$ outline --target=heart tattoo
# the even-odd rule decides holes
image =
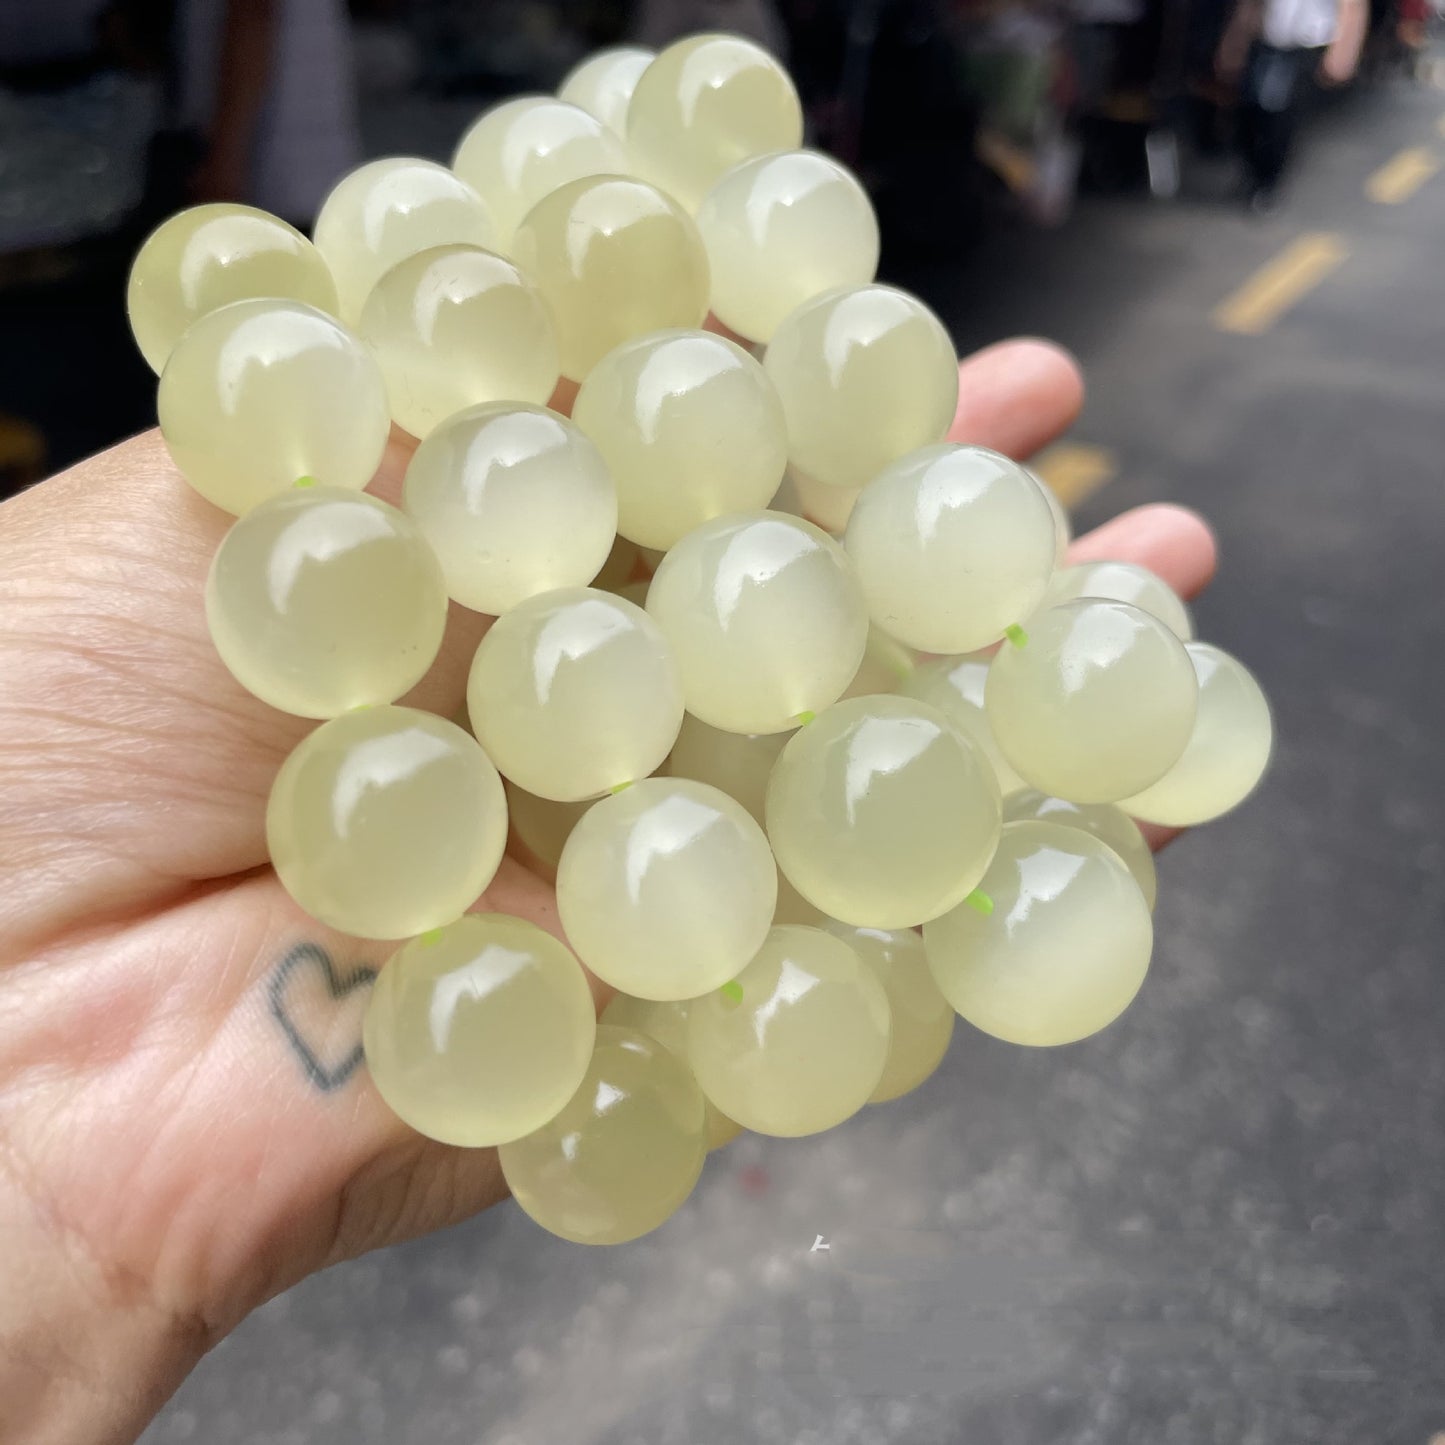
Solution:
[[[292,948],[280,962],[267,983],[268,1006],[311,1083],[323,1093],[341,1089],[362,1063],[361,1022],[370,985],[375,981],[377,970],[364,965],[341,977],[327,951],[316,943],[302,943]]]

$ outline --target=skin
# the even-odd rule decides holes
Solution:
[[[323,1067],[310,1065],[275,1005],[304,968],[361,990],[387,950],[319,927],[289,901],[267,864],[262,822],[269,784],[286,753],[314,724],[278,714],[242,691],[220,665],[207,636],[200,598],[208,562],[230,520],[182,482],[152,431],[85,462],[0,507],[0,1228],[8,1261],[0,1279],[0,1390],[10,1437],[33,1444],[131,1441],[204,1352],[264,1300],[327,1264],[464,1219],[505,1194],[494,1151],[450,1149],[419,1138],[388,1113],[359,1067],[354,1010],[349,1038],[312,1041]],[[1073,360],[1046,343],[1019,340],[966,359],[953,436],[1025,457],[1063,432],[1081,408],[1082,386]],[[1198,593],[1214,570],[1214,541],[1202,520],[1178,508],[1154,505],[1129,513],[1076,543],[1072,560],[1114,556],[1152,567],[1187,597]],[[455,609],[439,663],[407,701],[450,716],[462,702],[469,661],[486,620]],[[511,858],[478,906],[520,915],[560,935],[551,887]],[[395,501],[410,444],[397,439],[373,488]]]

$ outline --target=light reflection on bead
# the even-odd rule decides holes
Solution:
[[[581,107],[619,136],[625,136],[627,113],[632,94],[641,75],[654,58],[654,51],[643,47],[622,46],[598,51],[587,57],[566,76],[558,90],[559,99]]]
[[[1053,575],[1042,605],[1049,606],[1084,598],[1120,601],[1136,606],[1158,618],[1183,641],[1188,642],[1193,636],[1192,621],[1187,606],[1162,578],[1145,568],[1132,563],[1115,561],[1094,561],[1060,568]]]
[[[1037,821],[1083,829],[1113,849],[1129,869],[1152,912],[1157,898],[1157,875],[1152,852],[1134,820],[1118,806],[1111,804],[1075,804],[1025,788],[1004,799],[1004,822]]]
[[[991,659],[987,653],[935,658],[920,664],[899,687],[900,692],[934,706],[983,750],[993,767],[1001,792],[1005,797],[1027,785],[1004,756],[993,733],[985,707],[985,689]]]

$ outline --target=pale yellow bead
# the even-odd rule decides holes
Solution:
[[[597,803],[580,819],[566,842],[558,868],[557,901],[562,926],[584,964],[606,983],[638,998],[673,1000],[691,998],[727,982],[747,964],[768,934],[776,902],[776,871],[763,829],[736,801],[708,785],[681,778],[649,778]]]
[[[1005,826],[996,857],[979,887],[993,905],[987,913],[967,904],[924,926],[924,941],[932,971],[943,993],[962,1017],[984,1032],[1011,1043],[1035,1046],[1061,1045],[1086,1038],[1112,1023],[1135,997],[1146,975],[1152,946],[1151,915],[1139,887],[1115,852],[1083,829],[1042,822],[1020,822]]]
[[[448,168],[431,161],[408,157],[390,157],[366,163],[340,180],[325,199],[314,226],[315,245],[325,259],[335,279],[343,319],[354,325],[373,286],[387,271],[409,257],[440,246],[462,245],[489,248],[495,240],[491,213],[475,190]]]
[[[593,999],[583,968],[562,943],[530,922],[498,913],[471,914],[406,944],[384,965],[373,988],[364,1023],[365,1056],[371,1079],[390,1108],[413,1129],[439,1142],[470,1148],[498,1145],[540,1129],[565,1106],[583,1080],[591,1058],[597,1029]]]
[[[1133,563],[1112,561],[1094,561],[1060,568],[1053,574],[1042,605],[1050,606],[1083,598],[1095,598],[1129,603],[1158,618],[1183,641],[1188,642],[1193,636],[1192,618],[1186,605],[1166,582],[1148,569]]]
[[[1236,658],[1209,644],[1190,642],[1185,647],[1197,677],[1199,689],[1198,715],[1183,754],[1161,779],[1144,791],[1125,799],[1120,806],[1131,815],[1158,824],[1180,827],[1211,821],[1239,805],[1257,786],[1267,768],[1273,748],[1273,725],[1268,703],[1256,679]]]
[[[205,606],[209,630],[224,664],[244,687],[275,708],[305,717],[327,719],[359,706],[393,702],[422,678],[437,655],[446,623],[447,598],[439,566],[419,531],[402,512],[367,494],[332,488],[305,488],[274,496],[237,521],[222,540],[208,575]]]
[[[958,395],[957,361],[947,333],[935,315],[916,298],[894,288],[877,284],[824,293],[791,312],[778,328],[764,356],[764,366],[779,391],[787,420],[792,464],[816,483],[856,489],[870,482],[885,466],[910,452],[941,441],[953,421]]]
[[[296,228],[263,211],[244,205],[217,203],[192,207],[168,218],[144,242],[133,263],[127,287],[126,308],[137,345],[152,370],[159,374],[178,339],[196,319],[234,301],[257,298],[288,298],[334,314],[338,308],[337,290],[327,264],[314,246]]]
[[[1003,813],[1005,824],[1023,821],[1039,821],[1082,829],[1099,839],[1114,850],[1129,869],[1152,912],[1157,898],[1157,875],[1152,852],[1136,823],[1118,806],[1111,804],[1076,804],[1025,788],[1005,798]]]
[[[281,883],[304,910],[329,927],[370,939],[405,938],[450,923],[464,912],[490,883],[501,860],[507,833],[506,802],[498,773],[474,739],[448,721],[412,708],[386,706],[353,711],[320,726],[296,747],[281,766],[269,798],[266,821],[269,854]]]
[[[653,59],[656,52],[643,47],[622,46],[595,52],[575,67],[564,79],[558,90],[559,99],[580,107],[595,117],[620,137],[625,135],[627,111],[638,80]]]
[[[577,802],[561,802],[540,798],[509,782],[506,787],[510,823],[516,839],[554,876],[564,846],[577,822],[594,801],[590,799]]]
[[[402,261],[378,279],[363,308],[359,332],[376,356],[386,381],[393,419],[414,437],[426,438],[440,422],[469,406],[498,401],[544,403],[551,397],[560,374],[558,341],[550,313],[538,290],[512,263],[493,253],[468,246],[447,246],[422,252]]]
[[[512,254],[538,287],[550,307],[559,336],[562,374],[580,383],[603,356],[628,339],[670,327],[696,328],[704,320],[708,305],[708,272],[705,252],[693,221],[672,199],[643,181],[617,175],[578,180],[551,192],[526,215],[513,238]]]
[[[882,1077],[868,1102],[879,1103],[897,1098],[915,1089],[935,1072],[947,1052],[954,1028],[955,1012],[943,997],[929,969],[921,935],[914,930],[858,929],[829,919],[826,929],[849,945],[884,987],[890,1008],[891,1030],[889,1049]]]
[[[421,443],[407,466],[401,503],[437,552],[451,596],[473,610],[497,616],[537,594],[561,588],[586,586],[604,564],[615,537],[617,502],[611,476],[596,448],[571,421],[541,406],[502,402],[469,408],[448,418]]]
[[[507,778],[530,792],[555,801],[581,801],[650,775],[662,764],[677,737],[683,714],[680,681],[671,649],[649,614],[624,599],[594,589],[574,588],[545,593],[518,605],[494,624],[478,648],[469,679],[468,706],[476,736]]]
[[[705,196],[696,214],[712,272],[712,311],[728,328],[756,342],[769,342],[786,314],[826,290],[870,283],[876,274],[880,244],[878,225],[868,196],[854,175],[835,160],[813,150],[772,153],[747,160],[723,174]]]
[[[558,1115],[535,1133],[500,1146],[499,1161],[508,1186],[520,1207],[543,1228],[574,1243],[617,1244],[639,1237],[666,1221],[689,1196],[700,1174],[707,1150],[704,1096],[688,1067],[663,1045],[637,1030],[599,1025],[593,1055],[582,1084]]]
[[[787,440],[781,404],[761,365],[741,347],[711,332],[670,329],[624,342],[594,365],[580,389],[572,411],[573,420],[596,442],[618,486],[618,532],[644,546],[666,550],[692,529],[722,513],[765,508],[779,486],[787,460]]]
[[[1028,784],[1051,795],[1082,803],[1121,801],[1157,781],[1180,759],[1195,723],[1198,689],[1188,654],[1176,636],[1158,619],[1130,604],[1085,599],[1045,609],[1030,620],[1024,645],[1007,644],[994,656],[987,681],[986,705],[991,727],[1007,760]]]
[[[843,694],[843,699],[905,691],[905,684],[919,665],[918,657],[913,651],[877,627],[870,625],[863,658],[853,680]]]
[[[706,1096],[743,1127],[774,1136],[795,1137],[827,1130],[851,1116],[872,1097],[882,1078],[889,1051],[890,1017],[887,994],[876,976],[845,942],[815,927],[781,926],[773,928],[761,950],[728,990],[716,991],[691,1002],[688,1019],[688,1057]]]
[[[638,171],[694,211],[721,174],[745,159],[768,152],[795,149],[802,141],[803,117],[797,93],[785,69],[757,44],[735,35],[705,34],[682,39],[662,50],[635,85],[627,116],[627,143]]]
[[[796,505],[781,508],[806,518],[841,540],[861,492],[861,488],[834,486],[815,481],[806,475],[790,469],[789,476]]]
[[[1043,599],[1057,556],[1053,517],[1041,487],[1024,468],[995,452],[978,447],[944,444],[918,450],[889,465],[864,488],[848,522],[845,543],[875,624],[917,650],[947,654],[971,652],[999,640],[1010,625],[1025,622]]]
[[[453,158],[452,169],[479,193],[492,215],[497,248],[507,252],[521,220],[538,202],[559,188],[584,177],[624,174],[631,170],[624,142],[598,119],[576,105],[549,96],[525,96],[503,102],[484,112],[462,137]]]
[[[986,870],[999,836],[1001,805],[997,782],[983,752],[934,708],[912,699],[875,695],[839,703],[799,730],[781,753],[770,780],[766,804],[767,830],[779,867],[803,896],[830,917],[861,927],[890,928],[912,927],[949,910],[966,896]]]
[[[985,710],[985,688],[991,659],[986,653],[956,657],[941,657],[919,664],[897,690],[905,695],[918,699],[935,707],[982,749],[994,770],[1001,792],[1005,796],[1027,786],[1002,753]]]
[[[674,777],[692,779],[718,788],[743,806],[759,824],[763,824],[766,789],[773,765],[792,734],[791,730],[767,734],[743,734],[714,728],[689,713],[685,717],[666,769]]]
[[[677,655],[688,710],[715,727],[743,733],[772,733],[796,726],[802,714],[820,711],[839,697],[855,676],[867,639],[867,618],[862,596],[843,550],[821,530],[799,519],[769,511],[722,516],[692,531],[667,553],[654,578],[646,604]]]
[[[662,1044],[683,1061],[687,1061],[687,1020],[690,1001],[655,1001],[634,998],[624,993],[617,993],[600,1016],[602,1024],[632,1029],[647,1035]],[[708,1149],[712,1150],[731,1140],[741,1131],[740,1126],[708,1101],[706,1105]]]
[[[176,466],[200,494],[229,512],[241,514],[307,476],[323,485],[362,490],[380,465],[391,426],[383,376],[367,349],[330,316],[299,302],[264,299],[236,302],[200,318],[176,344],[162,374],[158,397],[160,428]]]

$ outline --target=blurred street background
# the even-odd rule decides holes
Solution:
[[[945,1066],[922,1090],[813,1141],[741,1140],[711,1158],[692,1203],[653,1236],[621,1249],[591,1252],[544,1236],[509,1203],[443,1236],[336,1269],[273,1301],[206,1360],[144,1438],[153,1445],[1157,1445],[1442,1445],[1445,1437],[1445,1052],[1440,1045],[1445,922],[1445,212],[1445,57],[1421,0],[1362,2],[1356,61],[1328,87],[1313,78],[1337,48],[1306,45],[1287,100],[1228,55],[1233,0],[813,0],[639,4],[491,0],[255,0],[276,26],[266,104],[291,95],[297,136],[284,208],[300,224],[340,170],[376,154],[448,155],[468,120],[499,96],[550,88],[591,47],[720,27],[753,33],[789,61],[805,98],[811,141],[842,155],[869,184],[884,224],[884,276],[920,292],[967,350],[1018,332],[1057,338],[1081,358],[1090,398],[1075,432],[1036,461],[1083,529],[1142,501],[1177,500],[1206,514],[1221,539],[1221,575],[1196,610],[1200,632],[1249,664],[1276,706],[1278,757],[1265,787],[1239,814],[1181,841],[1162,860],[1155,965],[1137,1006],[1103,1036],[1057,1053],[1014,1050],[960,1027]],[[220,154],[201,117],[225,52],[225,0],[0,0],[0,492],[24,485],[154,421],[154,380],[131,346],[123,310],[124,272],[147,227],[190,196],[256,198],[267,178]],[[1260,161],[1263,114],[1293,130],[1285,162]]]

